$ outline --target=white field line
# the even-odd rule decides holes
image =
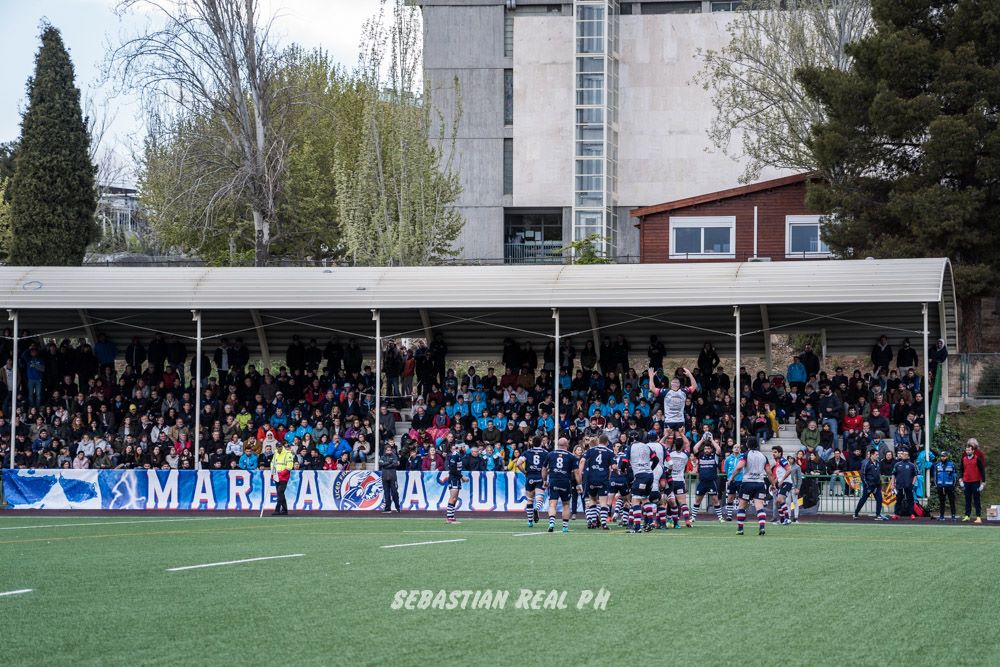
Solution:
[[[539,532],[535,531],[537,532],[517,533],[516,533],[512,535],[513,537],[530,536],[543,535],[548,533],[546,532]]]
[[[6,596],[10,596],[22,594],[32,592],[33,589],[20,589],[16,590],[4,592],[0,592],[0,597]]]
[[[261,557],[211,563],[177,567],[173,568],[168,568],[166,572],[173,572],[213,567],[261,561],[301,557],[305,554],[288,554],[285,555]]]
[[[432,541],[390,545],[385,545],[380,548],[386,549],[405,547],[439,544],[462,542],[466,541],[465,537],[464,538],[456,539]]]
[[[0,530],[13,530],[36,529],[70,527],[77,527],[111,525],[138,524],[169,522],[204,521],[226,519],[243,518],[241,517],[188,517],[186,518],[157,519],[110,521],[56,524],[20,526],[10,526],[0,527]]]

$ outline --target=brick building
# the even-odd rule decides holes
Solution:
[[[640,241],[640,261],[644,263],[663,263],[709,261],[774,261],[830,258],[831,254],[820,238],[819,227],[820,213],[809,209],[805,204],[806,184],[814,175],[800,174],[631,210],[631,215],[639,219]]]

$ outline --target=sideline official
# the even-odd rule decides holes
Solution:
[[[290,473],[294,465],[294,457],[283,441],[276,440],[269,432],[264,445],[271,444],[277,448],[271,462],[271,470],[272,478],[276,483],[276,491],[277,497],[275,509],[271,516],[288,515],[288,510],[285,492],[290,477]]]
[[[395,503],[396,511],[401,512],[398,490],[397,473],[400,463],[393,444],[386,444],[382,454],[379,458],[379,465],[381,470],[384,499],[384,513],[390,513],[392,508],[393,503]]]

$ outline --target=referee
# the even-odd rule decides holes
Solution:
[[[288,515],[288,510],[285,492],[290,476],[290,472],[294,465],[294,456],[285,446],[284,442],[275,439],[273,435],[269,432],[265,441],[265,445],[272,444],[268,441],[274,441],[277,447],[277,451],[272,458],[271,465],[272,478],[277,482],[276,487],[277,499],[275,509],[271,516]]]

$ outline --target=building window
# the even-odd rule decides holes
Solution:
[[[562,214],[560,210],[542,210],[522,211],[507,209],[504,217],[505,233],[504,261],[509,264],[542,263],[559,263],[563,260],[560,251],[564,244],[563,239]]]
[[[700,258],[735,258],[734,244],[735,224],[735,216],[720,216],[716,217],[670,217],[670,248],[669,255],[671,259]]]
[[[513,57],[513,40],[514,18],[511,14],[507,13],[504,18],[504,36],[503,41],[504,57]]]
[[[743,0],[713,0],[711,3],[711,12],[736,11],[742,4]]]
[[[511,195],[513,188],[513,139],[505,138],[503,141],[503,195]]]
[[[660,2],[642,3],[640,12],[644,15],[665,14],[697,13],[701,13],[702,9],[702,3],[698,0],[696,1],[674,2]]]
[[[510,126],[513,124],[513,69],[504,69],[504,126]]]
[[[820,228],[820,215],[794,215],[786,217],[786,257],[819,257],[831,255],[829,248],[821,239]]]

